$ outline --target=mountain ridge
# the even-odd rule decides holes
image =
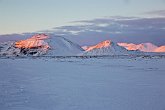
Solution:
[[[163,49],[163,46],[161,46],[159,47],[151,43],[143,43],[139,44],[129,43],[118,43],[118,45],[122,46],[128,50],[138,50],[144,52],[157,52],[157,53],[161,52],[165,52],[165,49]]]
[[[133,54],[137,53],[137,54],[140,52],[136,51],[130,51],[121,46],[120,47],[117,43],[110,41],[112,40],[107,40],[103,41],[95,45],[87,47],[86,48],[84,55],[126,55]]]
[[[104,55],[128,55],[135,54],[139,55],[140,54],[153,52],[157,53],[161,53],[165,52],[165,46],[163,46],[159,47],[151,43],[134,44],[132,43],[117,43],[110,40],[106,40],[99,43],[95,45],[89,46],[80,47],[79,45],[65,38],[60,36],[56,36],[52,34],[47,34],[49,35],[43,34],[36,34],[31,37],[24,40],[14,41],[2,43],[0,45],[0,56],[76,56],[95,55],[99,55],[97,56]]]

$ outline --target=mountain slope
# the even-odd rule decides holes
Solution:
[[[20,49],[16,48],[15,47],[15,43],[13,41],[9,41],[7,42],[1,43],[0,46],[0,56],[10,56],[17,55],[17,53],[20,53]]]
[[[50,48],[47,55],[51,55],[62,56],[60,55],[65,56],[75,56],[83,52],[84,51],[79,45],[74,43],[63,37],[50,35],[50,38],[52,39],[47,39],[46,42],[48,42],[48,43],[50,47]]]

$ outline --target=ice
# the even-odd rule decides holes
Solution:
[[[122,57],[113,56],[109,57],[98,57],[94,58],[86,57],[68,57],[64,58],[58,57],[51,58],[47,57],[38,57],[16,58],[0,58],[0,109],[3,110],[164,110],[165,108],[165,67],[164,69],[165,62],[165,58],[157,56],[158,57],[128,57],[124,56]]]

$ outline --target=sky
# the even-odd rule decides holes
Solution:
[[[0,0],[0,34],[22,33],[25,32],[34,32],[36,31],[50,29],[54,27],[64,26],[73,21],[78,21],[98,18],[112,16],[124,16],[135,17],[139,16],[140,17],[144,17],[148,16],[150,17],[155,16],[159,16],[160,13],[164,13],[165,7],[165,0]]]

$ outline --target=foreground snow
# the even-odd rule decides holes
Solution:
[[[7,59],[0,59],[0,109],[3,110],[165,110],[165,90],[164,86],[165,82],[165,67],[164,69],[165,62],[165,58],[159,57],[154,57],[152,58],[148,57],[144,58],[140,57],[102,57],[85,59],[83,58],[42,58],[29,58]]]

